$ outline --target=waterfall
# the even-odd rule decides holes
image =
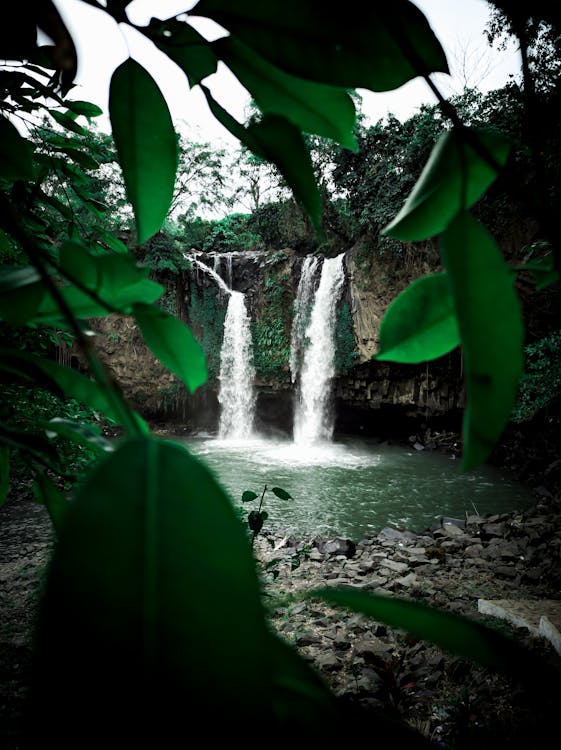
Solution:
[[[226,293],[229,297],[224,326],[224,333],[220,356],[219,389],[218,398],[220,405],[219,437],[226,439],[242,440],[250,437],[252,433],[256,399],[253,384],[255,373],[253,365],[253,355],[249,316],[246,307],[244,294],[231,289],[218,273],[220,263],[214,258],[214,270],[193,255],[185,255],[188,259],[214,279],[222,292]],[[232,265],[229,257],[227,268],[230,281],[232,277]]]
[[[331,393],[331,381],[335,374],[335,329],[337,305],[342,291],[345,279],[343,262],[344,253],[334,258],[324,259],[319,286],[315,294],[309,322],[305,332],[305,348],[300,371],[300,380],[297,397],[294,424],[294,439],[297,444],[309,444],[330,440],[333,432],[333,417],[329,409]],[[305,284],[312,286],[312,281],[306,280]],[[306,265],[306,274],[311,269]]]
[[[220,438],[243,439],[249,438],[252,432],[255,403],[253,384],[255,373],[253,365],[250,323],[246,308],[244,294],[232,290],[227,310],[224,328],[224,335],[221,352],[219,381],[220,380],[219,400],[221,407],[219,434]]]
[[[307,256],[303,261],[300,278],[294,303],[294,315],[291,334],[290,363],[291,381],[295,382],[301,367],[303,352],[305,345],[305,338],[306,330],[309,320],[314,291],[314,284],[320,261],[319,256]]]

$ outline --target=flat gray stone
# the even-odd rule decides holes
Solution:
[[[386,558],[380,561],[380,566],[395,572],[400,573],[405,573],[409,568],[408,564],[399,562]]]

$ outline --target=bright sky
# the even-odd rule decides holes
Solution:
[[[183,132],[213,142],[236,143],[230,135],[211,115],[203,95],[196,89],[190,92],[183,73],[138,32],[125,28],[120,29],[106,14],[78,0],[55,0],[77,44],[79,60],[77,87],[70,92],[72,98],[95,102],[107,113],[109,83],[112,72],[129,54],[145,65],[156,80],[168,102],[174,121]],[[518,55],[514,47],[509,51],[500,53],[488,47],[483,34],[489,12],[486,0],[463,0],[459,3],[448,0],[414,0],[416,5],[424,12],[446,52],[450,68],[458,73],[453,77],[439,75],[436,79],[444,94],[461,91],[466,83],[487,90],[501,87],[519,68]],[[382,94],[359,90],[363,97],[363,111],[372,123],[391,112],[403,120],[425,102],[433,103],[433,96],[424,82],[416,79],[395,91]],[[221,104],[242,122],[249,99],[245,91],[230,72],[221,66],[216,74],[205,81]],[[146,24],[152,15],[167,18],[189,9],[195,4],[194,0],[134,0],[128,7],[129,19],[138,24]],[[208,40],[224,34],[223,29],[203,18],[197,20],[197,28]],[[108,119],[99,117],[98,124],[109,131]],[[468,80],[462,73],[462,59],[467,61]]]

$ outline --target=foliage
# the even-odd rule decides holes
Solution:
[[[265,495],[268,489],[268,485],[265,485],[261,494],[258,509],[249,511],[247,517],[247,522],[248,528],[251,533],[251,544],[254,544],[256,538],[262,529],[264,523],[268,517],[268,513],[262,510]],[[276,496],[283,500],[288,500],[293,497],[285,490],[279,487],[272,487],[271,490]],[[245,490],[242,495],[241,500],[242,503],[251,502],[258,498],[258,494],[250,490]]]
[[[338,310],[337,315],[335,331],[335,368],[337,373],[341,375],[347,374],[353,367],[356,363],[359,355],[356,346],[352,316],[347,302],[343,301]]]
[[[529,419],[539,410],[545,407],[561,395],[561,330],[551,333],[534,343],[527,345],[524,350],[525,360],[524,372],[520,380],[518,398],[512,417],[517,421],[521,421]]]
[[[202,290],[203,295],[199,296],[196,289],[192,290],[188,312],[188,318],[193,329],[197,333],[200,344],[205,353],[209,377],[213,381],[217,379],[220,369],[220,356],[226,311],[226,306],[221,300],[219,290],[213,286]]]
[[[288,367],[290,352],[290,318],[292,294],[291,281],[288,275],[280,273],[273,268],[266,277],[263,302],[260,306],[261,316],[251,326],[252,332],[254,363],[257,374],[266,377],[281,377]]]
[[[188,727],[195,736],[214,730],[217,739],[260,738],[263,730],[322,740],[366,734],[362,716],[351,716],[301,658],[267,630],[251,548],[227,496],[207,469],[180,444],[155,438],[102,366],[83,320],[115,312],[133,316],[153,353],[193,391],[207,378],[202,351],[185,325],[155,304],[164,291],[113,236],[95,230],[91,240],[71,219],[74,213],[67,192],[51,193],[40,188],[49,175],[63,173],[82,211],[101,212],[87,174],[93,166],[86,144],[66,152],[65,134],[86,135],[78,118],[100,114],[93,105],[68,99],[79,62],[72,37],[52,1],[14,6],[17,23],[0,37],[1,59],[17,62],[1,72],[0,155],[0,228],[20,250],[22,260],[4,265],[0,273],[0,317],[8,325],[71,331],[92,377],[15,346],[2,350],[1,372],[8,381],[36,383],[55,395],[74,398],[117,422],[125,435],[110,451],[89,428],[56,421],[42,436],[31,419],[16,428],[0,424],[0,488],[7,489],[7,449],[17,448],[39,478],[42,467],[59,459],[48,433],[66,434],[105,453],[65,502],[53,481],[37,481],[60,534],[46,582],[38,625],[25,746],[70,745],[88,727],[88,744],[168,744]],[[490,235],[476,222],[477,206],[506,159],[506,139],[492,129],[484,132],[442,97],[428,74],[448,70],[444,53],[420,9],[406,0],[364,6],[344,22],[317,0],[276,0],[266,3],[201,0],[191,14],[212,19],[231,33],[229,40],[206,41],[185,14],[134,29],[184,70],[189,86],[199,86],[213,114],[257,159],[273,161],[319,233],[323,200],[304,132],[327,135],[346,147],[391,141],[382,160],[357,164],[356,177],[389,197],[375,215],[375,233],[415,241],[441,232],[442,258],[464,355],[468,398],[464,429],[464,468],[485,461],[513,408],[522,360],[522,328],[511,270]],[[158,233],[173,202],[179,147],[165,99],[145,66],[129,58],[118,67],[111,79],[110,112],[114,139],[139,242]],[[494,632],[399,599],[384,600],[358,592],[328,592],[323,599],[348,606],[498,668],[513,669],[540,685],[535,665]],[[424,77],[439,99],[442,117],[424,116],[428,131],[404,153],[416,166],[410,170],[401,153],[409,134],[395,123],[393,139],[379,128],[362,138],[352,128],[350,89],[392,90],[417,76]],[[237,122],[202,82],[223,61],[252,94],[262,112],[247,125]],[[46,111],[65,157],[53,162],[13,124]],[[422,745],[411,730],[378,716],[373,730],[382,744]],[[125,1],[94,6],[119,24],[130,25]],[[267,293],[277,308],[269,321],[281,320],[282,287],[272,275]],[[269,354],[287,358],[275,336],[266,338]],[[396,196],[411,188],[412,193],[394,222]],[[37,47],[37,26],[55,43],[50,47]],[[371,194],[359,195],[363,223]],[[413,303],[406,314],[419,320],[421,311]],[[386,350],[401,346],[390,332]],[[425,169],[419,160],[433,148]],[[439,302],[421,295],[425,307]],[[553,254],[556,271],[560,265],[558,248]],[[398,305],[388,315],[401,316]]]
[[[249,224],[249,216],[242,214],[231,214],[223,219],[211,223],[211,229],[204,239],[202,247],[203,252],[216,252],[220,253],[235,252],[242,252],[248,250],[255,249],[260,243],[260,236],[251,231]]]

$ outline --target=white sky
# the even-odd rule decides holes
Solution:
[[[103,12],[78,0],[55,0],[77,44],[79,60],[77,81],[79,85],[70,92],[71,98],[91,101],[107,112],[109,84],[112,72],[130,54],[147,68],[158,83],[167,101],[174,121],[180,130],[201,140],[233,145],[237,143],[210,113],[203,95],[197,88],[190,92],[184,74],[139,33],[133,30],[119,27]],[[462,68],[461,57],[468,58],[469,79],[439,75],[436,79],[444,94],[461,91],[465,83],[487,90],[500,87],[520,68],[516,49],[500,53],[487,47],[483,32],[488,16],[488,4],[483,0],[414,0],[416,5],[423,11],[446,52],[450,68]],[[359,90],[363,97],[363,110],[369,120],[373,123],[390,112],[400,119],[408,118],[423,102],[433,103],[434,97],[424,82],[416,79],[395,91],[383,94]],[[249,100],[246,91],[222,65],[216,74],[205,81],[217,99],[238,121],[243,121]],[[134,0],[128,7],[129,19],[138,24],[146,24],[153,14],[165,19],[189,9],[195,4],[194,0]],[[216,24],[205,19],[198,19],[197,28],[208,39],[224,34]],[[108,119],[98,118],[99,126],[109,131]]]

